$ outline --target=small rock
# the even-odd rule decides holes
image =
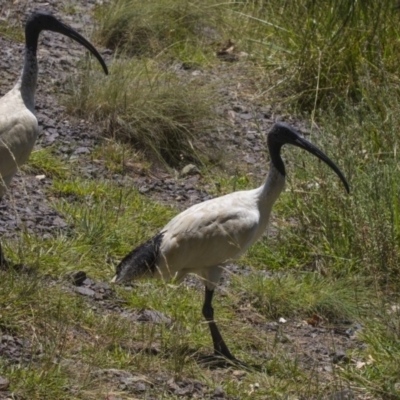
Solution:
[[[104,290],[102,291],[110,290],[111,288],[109,284],[104,282],[99,282],[95,284],[93,288],[97,290]]]
[[[244,161],[245,161],[249,164],[255,164],[256,162],[255,158],[250,156],[246,156],[244,157]]]
[[[86,273],[83,271],[75,271],[71,272],[66,275],[69,280],[76,286],[81,286],[86,279],[87,277]]]
[[[323,368],[324,371],[331,373],[333,370],[331,366],[332,365],[325,365]]]
[[[180,176],[183,177],[190,175],[194,175],[199,173],[200,172],[197,167],[197,166],[193,164],[189,164],[182,168],[182,169],[180,172]]]
[[[95,291],[92,290],[92,289],[85,287],[80,287],[82,286],[75,288],[75,291],[80,294],[86,296],[93,297],[95,295]]]
[[[282,317],[280,317],[278,321],[279,323],[283,324],[287,322],[287,320]]]
[[[150,188],[148,186],[144,185],[140,187],[138,188],[140,189],[138,189],[141,194],[144,194],[150,191]]]
[[[222,398],[226,397],[225,396],[225,393],[223,389],[220,387],[218,387],[214,390],[213,397]]]
[[[53,221],[53,226],[57,227],[58,228],[64,228],[68,226],[68,224],[61,218],[57,216],[56,216]]]
[[[198,174],[195,175],[191,177],[187,178],[186,183],[188,185],[192,185],[192,188],[194,184],[198,183],[199,179],[200,178]]]
[[[136,320],[146,322],[152,322],[158,324],[162,323],[164,324],[168,324],[173,323],[171,319],[161,312],[153,310],[143,310]]]
[[[344,363],[348,363],[350,360],[348,356],[342,351],[338,351],[329,355],[332,357],[332,362],[335,364],[337,364],[341,362]]]
[[[88,278],[87,278],[83,281],[83,285],[90,286],[94,285],[95,283],[92,279]]]
[[[237,378],[241,378],[245,376],[246,375],[246,371],[240,370],[236,370],[231,374]]]
[[[146,390],[146,385],[142,382],[138,382],[136,385],[135,390],[139,392],[145,392]]]
[[[4,391],[8,389],[10,383],[8,379],[0,376],[0,391]]]
[[[240,118],[244,120],[249,120],[253,118],[253,115],[250,113],[242,113],[241,115],[240,113]]]
[[[354,396],[352,391],[348,389],[344,389],[344,390],[339,391],[332,394],[327,397],[326,400],[350,400],[354,399]]]
[[[395,305],[391,305],[390,310],[387,312],[390,314],[394,313],[398,313],[400,310],[400,305],[394,304]]]
[[[90,149],[86,147],[78,147],[74,152],[75,155],[81,154],[85,154],[90,153]]]
[[[14,340],[13,336],[9,335],[2,335],[1,338],[1,342],[5,343],[6,342],[14,342]]]

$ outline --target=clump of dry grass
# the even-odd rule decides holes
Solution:
[[[182,54],[189,48],[201,48],[206,51],[204,44],[209,43],[218,37],[221,24],[223,24],[222,9],[215,0],[199,1],[177,0],[165,0],[154,2],[145,2],[138,0],[114,0],[97,9],[97,15],[99,22],[99,27],[96,32],[97,39],[108,48],[117,49],[123,49],[126,54],[138,56],[155,56],[168,49],[173,49]]]
[[[97,123],[102,125],[107,135],[126,142],[130,142],[135,148],[145,152],[151,158],[158,159],[170,165],[176,165],[185,160],[199,159],[199,155],[195,149],[194,143],[212,130],[212,125],[216,117],[213,106],[216,100],[216,96],[209,86],[193,80],[187,81],[181,79],[173,72],[160,70],[156,64],[148,62],[139,62],[135,60],[113,60],[110,76],[105,79],[99,78],[98,74],[88,73],[83,77],[79,86],[73,90],[72,95],[68,101],[68,109],[76,114],[89,116]]]

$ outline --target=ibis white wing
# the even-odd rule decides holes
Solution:
[[[175,217],[163,229],[164,235],[161,247],[161,259],[159,263],[159,268],[168,270],[170,276],[184,269],[193,271],[220,265],[238,257],[253,243],[256,238],[260,216],[257,206],[256,198],[250,195],[248,190],[247,192],[237,192],[201,203],[191,207]]]

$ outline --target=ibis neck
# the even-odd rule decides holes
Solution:
[[[284,176],[286,175],[285,168],[283,161],[281,157],[281,149],[283,145],[283,144],[278,142],[274,140],[269,136],[268,135],[267,144],[268,142],[268,147],[271,159],[271,168],[272,166]]]
[[[270,216],[271,212],[273,206],[283,189],[285,184],[285,176],[281,174],[271,161],[269,172],[265,183],[257,191],[257,196],[258,208],[260,215],[260,223],[256,234],[256,238],[258,238],[264,233],[269,221]]]
[[[284,187],[285,183],[285,177],[276,167],[273,161],[271,161],[270,166],[269,172],[266,180],[263,186],[261,187],[259,199],[262,206],[260,208],[268,209],[270,211],[273,205],[281,193]]]
[[[21,96],[27,108],[32,112],[34,112],[35,104],[35,95],[37,79],[38,71],[36,52],[32,52],[30,49],[26,48],[25,53],[24,67],[23,68],[22,74],[18,83],[20,87]]]
[[[283,161],[281,157],[281,149],[283,144],[275,140],[273,136],[269,135],[267,138],[267,144],[271,159],[269,172],[265,184],[261,188],[260,199],[264,207],[270,211],[273,205],[277,199],[284,188],[286,172],[285,171],[285,167]]]
[[[24,65],[21,77],[18,83],[19,84],[22,98],[27,108],[32,112],[34,112],[35,104],[35,95],[38,71],[37,56],[37,51],[38,39],[40,31],[38,29],[34,29],[28,25],[25,32],[26,41],[25,48]]]

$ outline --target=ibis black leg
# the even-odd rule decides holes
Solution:
[[[202,310],[204,318],[209,322],[209,327],[213,342],[214,350],[215,355],[221,355],[231,360],[236,360],[234,356],[230,352],[222,337],[214,320],[214,311],[212,305],[212,301],[214,290],[209,290],[206,286],[205,293],[205,299]]]

